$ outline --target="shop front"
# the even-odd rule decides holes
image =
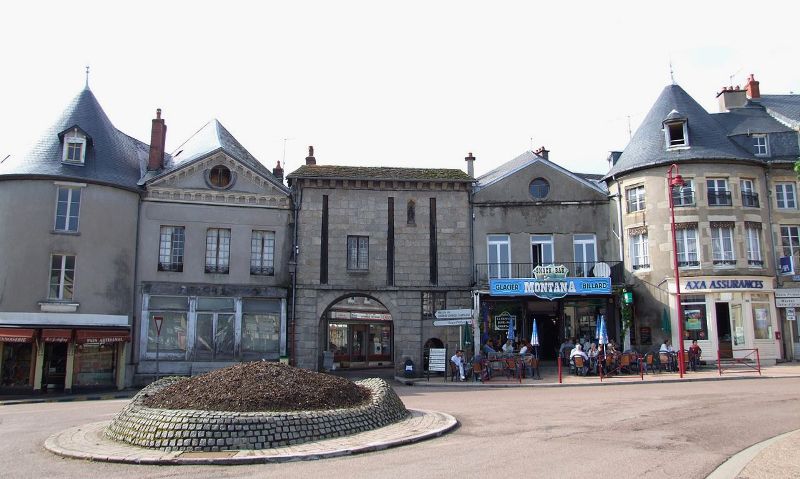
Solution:
[[[800,288],[779,288],[775,290],[775,300],[779,315],[782,322],[782,334],[784,355],[784,359],[789,360],[794,360],[800,357],[800,336],[797,318],[800,314]]]
[[[331,306],[323,318],[327,346],[325,350],[332,354],[332,369],[340,369],[378,367],[390,367],[393,363],[392,345],[393,331],[392,316],[386,308],[374,299],[364,296],[354,296],[342,300]]]
[[[702,360],[715,361],[718,353],[720,357],[746,357],[757,348],[762,364],[773,364],[780,356],[780,336],[772,277],[695,277],[681,280],[681,304],[684,320],[684,332],[683,345],[687,349],[695,339],[702,350]],[[671,331],[674,344],[678,344],[677,308],[674,282],[670,282]]]

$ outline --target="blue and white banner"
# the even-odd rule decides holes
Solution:
[[[533,278],[516,278],[490,279],[490,296],[528,296],[532,295],[541,298],[550,300],[562,298],[568,295],[611,294],[611,278],[564,277],[560,278],[539,279]]]

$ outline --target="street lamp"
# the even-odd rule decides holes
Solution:
[[[674,274],[676,289],[676,297],[678,316],[678,333],[679,337],[678,364],[680,378],[683,378],[685,370],[684,359],[684,325],[683,312],[681,300],[680,278],[676,234],[673,191],[675,187],[681,187],[685,186],[685,182],[679,172],[679,168],[677,164],[672,164],[669,168],[667,174],[669,189],[668,195],[671,220],[672,247]],[[676,172],[673,177],[673,170]]]

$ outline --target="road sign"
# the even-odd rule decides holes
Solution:
[[[156,328],[157,332],[157,336],[161,337],[160,336],[161,328],[163,321],[163,316],[154,316],[153,318]]]
[[[472,318],[472,309],[451,309],[449,310],[439,310],[435,312],[435,318],[440,320],[455,319],[463,319]]]
[[[778,297],[780,298],[775,298],[776,307],[781,308],[789,308],[800,307],[800,298],[782,298]]]
[[[466,325],[471,323],[471,319],[447,319],[443,320],[434,320],[433,325],[436,326],[457,326]]]

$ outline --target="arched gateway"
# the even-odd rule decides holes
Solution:
[[[343,297],[331,304],[322,316],[321,322],[323,349],[333,354],[334,369],[374,367],[387,367],[393,365],[393,328],[392,315],[386,307],[374,298],[362,295]]]

